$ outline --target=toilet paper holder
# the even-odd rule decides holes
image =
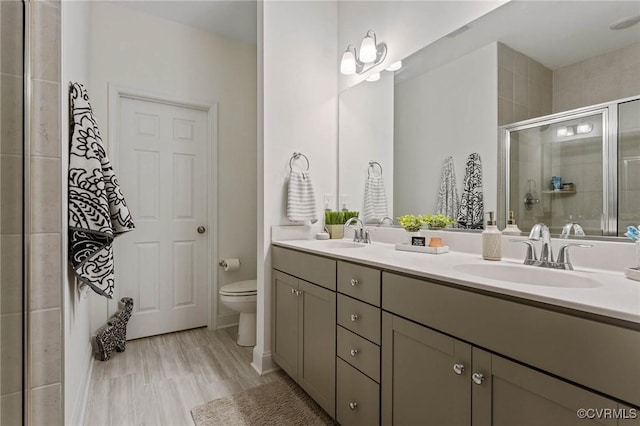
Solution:
[[[227,261],[226,263],[226,259],[224,259],[219,261],[219,266],[224,267],[222,268],[227,268],[228,266]]]

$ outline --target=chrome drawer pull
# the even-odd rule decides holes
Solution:
[[[460,375],[463,373],[464,369],[464,365],[462,364],[454,364],[453,367],[454,372],[458,375]]]
[[[291,288],[293,289],[291,289],[291,294],[296,294],[296,289]]]
[[[356,409],[358,404],[356,403],[358,402],[351,402],[349,403],[349,407],[351,410],[355,410]]]
[[[472,375],[472,379],[475,384],[480,385],[482,384],[485,379],[484,375],[481,373],[475,373]]]
[[[358,314],[351,314],[350,318],[352,322],[354,322],[358,320],[359,318]]]
[[[359,283],[358,279],[353,278],[350,280],[351,286],[353,286],[354,287],[359,284]]]
[[[360,352],[356,349],[352,349],[350,350],[350,354],[353,358],[354,357]]]

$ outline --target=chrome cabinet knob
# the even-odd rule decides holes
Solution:
[[[350,280],[351,286],[356,287],[359,283],[358,279],[353,278]]]
[[[453,366],[453,370],[457,375],[461,375],[463,373],[464,369],[464,365],[462,364],[454,364]]]
[[[350,355],[353,357],[355,357],[358,353],[359,351],[356,349],[351,349],[350,351]]]
[[[351,402],[349,403],[349,407],[351,410],[355,410],[356,409],[358,404],[356,403],[358,402]]]
[[[485,379],[484,375],[481,373],[473,373],[472,378],[473,382],[476,384],[481,385]]]
[[[206,227],[204,226],[200,226],[197,228],[197,232],[200,234],[204,234],[206,231]]]
[[[296,289],[291,288],[293,289],[291,289],[291,294],[296,294]]]
[[[350,318],[352,322],[353,322],[357,321],[359,317],[358,314],[351,314]]]

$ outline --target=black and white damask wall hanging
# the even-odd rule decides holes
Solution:
[[[468,156],[464,179],[463,191],[459,208],[457,221],[460,227],[470,229],[483,229],[484,211],[483,191],[482,182],[482,165],[479,153],[473,153]]]
[[[88,286],[97,293],[111,299],[114,288],[114,271],[112,242],[116,235],[135,229],[133,222],[110,162],[107,156],[89,100],[86,90],[80,83],[71,83],[70,88],[70,138],[68,200],[69,204],[68,230],[69,240],[69,257],[81,287]]]

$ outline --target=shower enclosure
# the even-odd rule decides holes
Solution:
[[[26,247],[24,211],[25,165],[26,151],[23,101],[25,92],[24,58],[26,45],[24,29],[25,15],[25,4],[21,1],[9,1],[1,0],[0,5],[0,93],[1,100],[0,117],[0,425],[19,425],[24,423],[25,401],[24,385],[25,371],[24,343],[25,339],[25,290],[25,251]]]
[[[528,232],[533,224],[542,222],[548,225],[553,233],[560,233],[567,223],[578,223],[587,236],[622,236],[628,225],[640,225],[640,96],[547,116],[501,127],[503,163],[504,172],[502,185],[505,201],[504,215],[513,210],[522,231]]]

